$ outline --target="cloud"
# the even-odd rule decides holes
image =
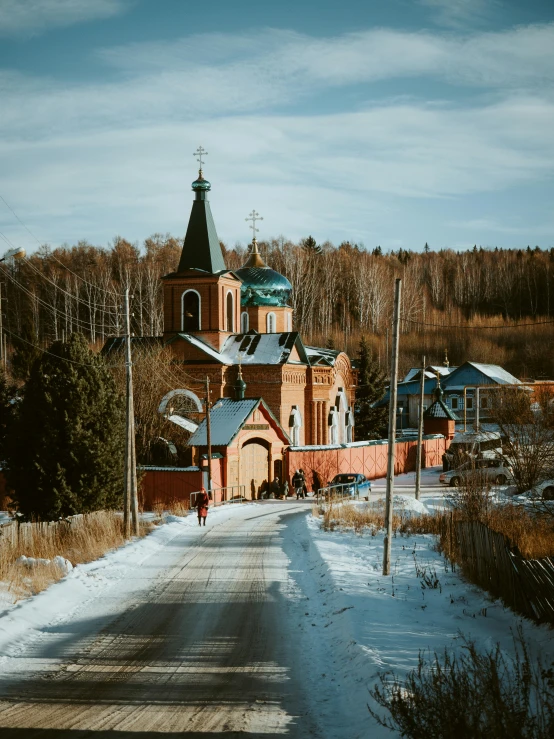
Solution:
[[[261,85],[277,86],[277,93],[293,86],[293,91],[364,83],[397,78],[430,77],[458,85],[516,87],[554,82],[554,23],[518,27],[504,31],[463,34],[400,31],[380,28],[327,38],[316,38],[290,31],[267,29],[254,35],[226,36],[218,33],[182,38],[170,43],[131,44],[98,51],[103,61],[132,78],[141,75],[179,72],[196,76],[206,84],[220,79],[225,87],[227,77],[240,77],[249,87],[240,90],[246,99],[253,85],[255,95]]]
[[[200,142],[210,153],[205,170],[214,185],[212,200],[220,237],[229,243],[248,239],[243,218],[253,206],[264,216],[264,236],[285,232],[295,239],[312,231],[319,238],[363,240],[366,244],[410,243],[405,212],[442,200],[442,208],[461,199],[547,182],[554,170],[554,95],[554,24],[483,34],[410,33],[381,29],[320,40],[288,31],[266,31],[260,34],[194,36],[166,44],[138,44],[103,50],[100,59],[111,67],[110,80],[72,84],[0,70],[0,98],[4,101],[0,118],[0,191],[40,236],[57,243],[85,238],[102,243],[117,232],[138,240],[155,231],[182,233],[189,216],[189,182],[195,177],[193,151]],[[480,94],[459,99],[454,88],[443,85],[440,100],[411,95],[411,77],[471,87]],[[407,80],[404,96],[376,98],[371,82],[383,79]],[[356,105],[341,112],[329,112],[336,92],[357,84]],[[413,236],[424,244],[432,218]],[[0,208],[0,230],[10,228]],[[447,218],[459,221],[454,211]]]
[[[490,18],[494,12],[498,10],[501,4],[498,0],[420,0],[421,5],[431,8],[434,12],[434,19],[437,24],[457,28],[471,24],[480,23]]]
[[[51,27],[67,26],[85,21],[111,17],[124,11],[128,5],[128,0],[3,0],[0,4],[0,35],[11,35],[15,34],[34,35],[42,32]]]

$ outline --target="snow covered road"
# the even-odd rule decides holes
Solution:
[[[302,678],[310,668],[302,663],[301,633],[290,627],[291,609],[296,600],[281,542],[284,518],[304,518],[307,510],[294,505],[245,505],[211,512],[206,529],[199,529],[193,517],[165,525],[145,540],[137,542],[73,573],[48,591],[24,603],[9,614],[13,622],[45,618],[58,602],[58,614],[45,625],[23,630],[16,645],[5,630],[1,671],[0,736],[5,737],[128,737],[156,734],[194,734],[325,736],[312,712],[310,696],[302,688]],[[79,602],[71,606],[75,588],[83,590],[83,580],[91,580],[92,595],[80,592]]]

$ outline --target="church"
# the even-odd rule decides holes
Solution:
[[[266,265],[259,251],[256,239],[256,211],[251,214],[254,235],[247,260],[243,267],[235,271],[226,269],[208,197],[212,185],[204,178],[201,160],[199,176],[192,184],[194,200],[177,270],[163,277],[164,320],[163,343],[170,348],[176,360],[186,365],[186,372],[199,383],[209,377],[212,406],[212,428],[218,427],[218,410],[230,417],[229,401],[237,397],[237,381],[241,398],[262,400],[250,419],[261,422],[248,424],[249,432],[244,444],[259,448],[263,478],[269,481],[281,470],[284,449],[289,446],[345,444],[354,440],[354,375],[349,357],[343,352],[304,345],[300,335],[294,330],[294,317],[290,302],[292,287],[287,279]],[[239,483],[241,465],[233,465],[224,470],[224,483],[229,486]],[[275,448],[275,424],[278,428],[282,452],[274,465],[265,449]],[[202,448],[204,444],[195,441],[202,433],[202,424],[191,440],[192,445]],[[228,436],[234,438],[232,428]]]

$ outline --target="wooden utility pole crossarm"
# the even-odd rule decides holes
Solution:
[[[390,575],[390,570],[392,527],[392,520],[393,506],[392,501],[394,489],[395,447],[398,368],[399,333],[401,292],[401,279],[397,277],[395,285],[395,292],[393,326],[391,369],[391,378],[389,396],[389,424],[388,457],[386,487],[385,531],[383,562],[383,575]]]

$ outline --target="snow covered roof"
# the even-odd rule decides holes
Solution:
[[[444,379],[443,383],[445,391],[454,387],[460,387],[483,384],[482,376],[486,377],[490,384],[494,383],[502,385],[509,384],[520,384],[520,380],[515,377],[498,365],[478,363],[467,361],[457,368],[446,377]]]
[[[231,443],[253,411],[260,405],[263,409],[264,413],[273,421],[282,435],[285,443],[289,442],[288,437],[273,414],[261,398],[252,398],[240,400],[229,398],[221,398],[215,402],[210,411],[211,431],[211,446],[227,446]],[[190,446],[207,446],[207,439],[206,420],[204,419],[186,444]]]
[[[315,365],[317,364],[321,365],[334,366],[336,360],[341,351],[324,348],[306,346],[305,350],[311,365]]]
[[[250,364],[274,365],[288,363],[289,361],[304,364],[309,363],[305,349],[297,332],[271,333],[263,334],[253,331],[245,334],[239,334],[231,336],[226,340],[220,356],[225,364],[236,364],[240,361],[243,365]],[[291,355],[296,348],[297,358],[291,359]]]
[[[442,365],[434,366],[436,365],[427,365],[425,372],[425,376],[428,378],[436,378],[437,372],[442,376],[446,376],[456,369],[458,367],[446,367]],[[421,371],[421,367],[416,367],[410,369],[402,381],[407,382],[412,380],[419,375]]]
[[[521,380],[519,380],[501,367],[497,365],[476,363],[471,361],[470,364],[499,384],[519,384]]]
[[[228,337],[220,352],[197,336],[192,334],[180,333],[170,341],[175,341],[178,337],[199,349],[211,359],[226,365],[250,364],[255,365],[275,365],[288,363],[309,364],[308,355],[297,332],[290,332],[262,334],[253,330],[243,334],[235,334]]]

